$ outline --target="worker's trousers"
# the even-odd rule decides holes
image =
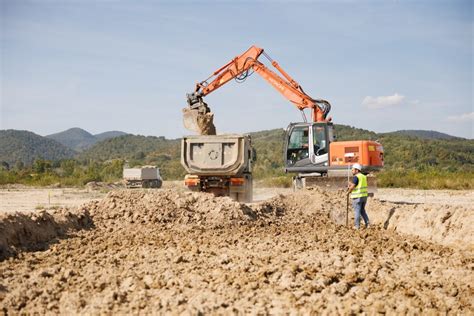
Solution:
[[[355,228],[358,229],[360,228],[360,217],[362,216],[363,219],[365,223],[365,226],[368,227],[369,223],[369,219],[367,214],[365,208],[367,201],[367,197],[362,197],[358,198],[352,199],[352,203],[354,210],[355,214],[355,220],[354,225],[355,223]]]

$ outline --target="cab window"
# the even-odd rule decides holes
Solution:
[[[328,152],[327,147],[327,143],[326,130],[324,126],[320,126],[314,125],[313,128],[313,134],[314,154],[318,156],[325,154]]]
[[[292,131],[289,140],[287,154],[288,163],[293,164],[297,161],[309,157],[309,150],[308,146],[309,136],[308,138],[309,132],[309,128],[306,126],[299,127],[295,127]]]

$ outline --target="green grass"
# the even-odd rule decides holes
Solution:
[[[0,185],[5,184],[21,184],[35,186],[47,186],[54,185],[58,187],[82,187],[87,183],[91,181],[97,181],[110,183],[115,182],[121,179],[122,165],[117,162],[114,166],[109,163],[100,164],[94,163],[90,165],[75,165],[73,169],[69,172],[65,172],[60,168],[52,169],[42,172],[37,172],[31,169],[17,170],[0,170]],[[474,189],[474,171],[466,167],[465,170],[447,168],[443,169],[434,167],[425,167],[417,169],[387,168],[377,174],[378,186],[382,188],[403,188],[426,189],[439,189],[470,190]],[[271,187],[280,187],[287,188],[292,186],[292,178],[293,174],[284,174],[275,172],[271,166],[267,166],[267,168],[261,168],[254,173],[254,179],[260,182],[262,186]],[[173,173],[170,172],[167,180],[175,180],[183,178],[179,172]]]
[[[426,189],[442,189],[465,190],[469,190],[474,189],[474,172],[462,172],[456,171],[452,172],[448,171],[432,170],[421,171],[396,169],[383,171],[377,175],[377,182],[379,187],[386,188],[403,188]]]

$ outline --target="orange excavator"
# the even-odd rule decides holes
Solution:
[[[307,182],[316,177],[334,176],[338,177],[347,175],[349,166],[355,163],[361,164],[364,174],[383,168],[383,148],[381,144],[375,141],[364,140],[358,141],[347,141],[335,142],[333,123],[328,115],[332,105],[328,101],[321,99],[314,99],[305,93],[301,85],[282,69],[278,63],[270,58],[261,47],[252,46],[245,52],[214,72],[209,78],[196,84],[194,92],[187,95],[188,108],[183,109],[184,124],[187,129],[195,131],[202,135],[215,135],[216,131],[213,121],[213,114],[203,98],[231,80],[243,81],[255,71],[302,112],[304,122],[290,123],[286,131],[286,139],[284,149],[284,160],[285,172],[299,173],[295,178],[295,187],[306,186]],[[258,59],[263,55],[281,75],[271,70]],[[307,121],[304,109],[311,109],[311,122]]]

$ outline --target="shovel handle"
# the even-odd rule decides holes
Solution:
[[[349,210],[349,195],[347,195],[346,200],[346,226],[349,226],[348,216]]]

